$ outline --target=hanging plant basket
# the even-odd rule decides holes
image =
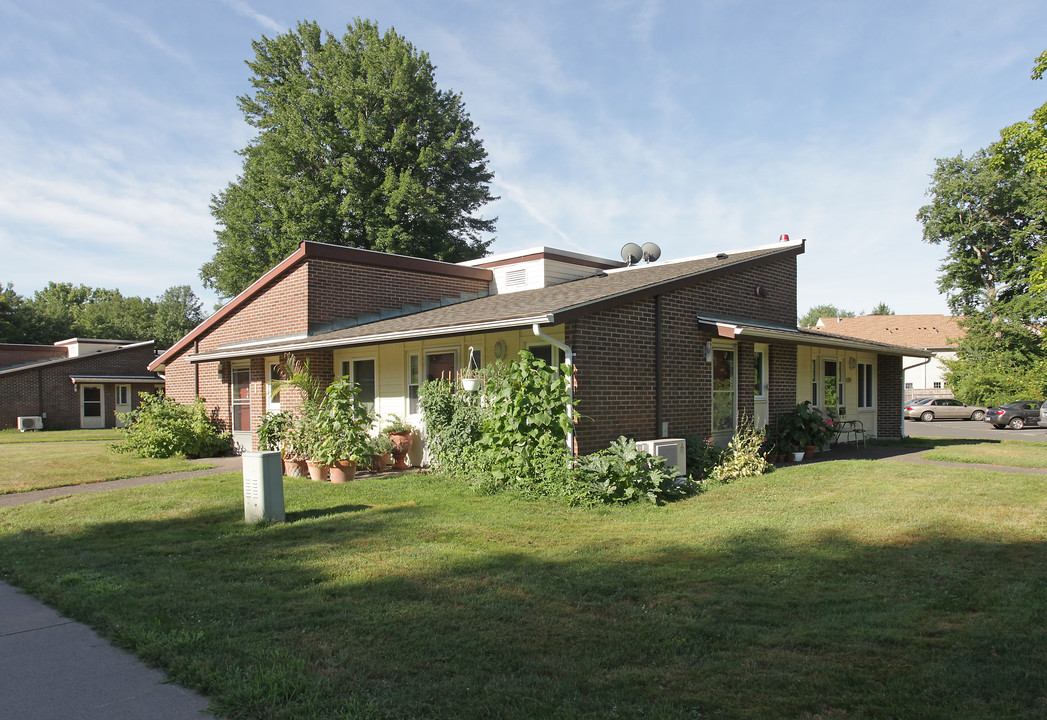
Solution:
[[[464,391],[469,393],[475,392],[479,388],[480,382],[478,378],[462,378],[461,382]]]

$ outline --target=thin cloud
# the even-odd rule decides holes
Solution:
[[[150,28],[136,18],[115,12],[108,8],[97,3],[90,3],[85,6],[95,12],[106,17],[113,22],[131,33],[147,44],[171,58],[188,67],[193,68],[194,64],[190,56],[170,46]]]
[[[242,0],[221,0],[222,3],[239,15],[255,22],[262,27],[275,33],[279,33],[284,30],[284,26],[268,16],[261,13],[255,10]]]

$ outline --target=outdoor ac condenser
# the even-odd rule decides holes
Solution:
[[[675,468],[676,476],[681,477],[686,476],[686,441],[681,438],[668,438],[663,439],[640,441],[636,443],[638,449],[643,450],[653,455],[665,458],[668,467]]]
[[[41,416],[19,416],[17,419],[17,424],[18,430],[22,432],[29,431],[43,430],[43,420]]]

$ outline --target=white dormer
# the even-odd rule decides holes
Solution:
[[[84,338],[72,338],[55,342],[54,345],[66,349],[69,357],[76,357],[119,348],[133,343],[133,341]]]
[[[604,258],[545,247],[539,247],[491,256],[460,263],[460,265],[490,269],[494,276],[490,289],[491,294],[503,294],[546,287],[598,274],[606,270],[623,267],[625,263]]]

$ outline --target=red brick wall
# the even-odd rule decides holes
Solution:
[[[902,433],[902,396],[903,380],[902,357],[879,355],[877,359],[877,437],[884,438],[900,438]]]
[[[7,368],[32,362],[37,362],[51,359],[64,358],[68,356],[68,349],[51,345],[13,344],[2,343],[0,347],[0,369]]]
[[[701,282],[672,292],[580,318],[566,327],[566,341],[576,353],[576,409],[582,417],[576,430],[576,444],[580,453],[596,452],[621,435],[638,439],[662,437],[658,421],[669,423],[669,436],[711,435],[711,365],[704,360],[705,343],[714,338],[698,330],[697,316],[706,314],[745,318],[794,326],[796,262],[792,257],[757,266],[732,276]],[[769,360],[769,411],[772,417],[795,406],[796,347],[772,345]],[[738,415],[753,417],[754,407],[751,385],[753,374],[753,343],[738,342],[736,360],[739,380]],[[655,304],[660,303],[661,333],[661,413],[659,419],[655,403]],[[764,297],[757,297],[755,287],[764,287]]]
[[[0,376],[0,428],[17,428],[17,417],[46,415],[43,426],[47,429],[75,429],[80,427],[80,396],[70,379],[70,375],[148,375],[147,366],[154,358],[155,354],[152,345],[88,355],[37,368],[30,368]],[[115,383],[105,383],[105,399],[106,427],[115,427]],[[134,385],[132,390],[135,397],[141,386]]]
[[[438,301],[445,297],[457,297],[463,293],[475,293],[489,289],[489,281],[435,275],[394,268],[348,264],[331,260],[313,259],[308,262],[309,272],[308,293],[310,310],[309,321],[317,324],[330,323],[334,320],[348,318],[363,313],[376,313],[383,309],[394,309],[411,304],[420,304],[425,301]]]

